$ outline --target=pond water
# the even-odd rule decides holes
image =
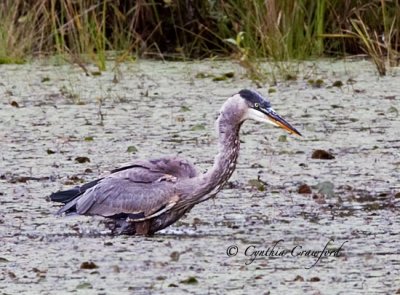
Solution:
[[[292,136],[279,129],[247,121],[241,131],[241,152],[236,171],[227,186],[214,199],[197,206],[183,219],[152,237],[111,236],[102,218],[81,216],[59,217],[54,215],[60,205],[47,201],[51,192],[95,179],[98,175],[133,159],[175,155],[189,158],[202,172],[211,167],[216,149],[214,123],[221,105],[230,96],[243,88],[257,88],[239,65],[228,62],[172,62],[142,61],[124,64],[98,75],[86,76],[79,67],[70,65],[57,66],[40,63],[0,66],[0,146],[1,154],[0,177],[0,294],[49,294],[60,293],[93,294],[263,294],[296,294],[393,294],[400,291],[400,120],[400,69],[394,69],[390,75],[380,78],[368,61],[321,61],[302,64],[296,80],[281,81],[273,86],[266,85],[258,90],[269,97],[275,110],[302,132],[302,138]],[[343,245],[338,256],[318,258],[301,255],[300,250],[322,250],[331,239],[327,249],[334,250]],[[336,158],[329,160],[312,159],[312,152],[318,148],[330,152]],[[297,193],[303,183],[311,187],[312,194]],[[87,157],[90,161],[77,162],[76,157]],[[267,255],[253,260],[255,253]]]

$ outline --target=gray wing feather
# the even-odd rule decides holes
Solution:
[[[158,180],[165,175],[170,175],[182,179],[187,178],[191,178],[197,176],[197,172],[193,164],[186,160],[175,157],[169,158],[162,158],[150,160],[138,160],[131,163],[126,164],[121,168],[115,170],[108,173],[108,176],[119,178],[128,178],[135,182],[153,182]]]
[[[137,213],[142,213],[146,216],[150,215],[162,208],[171,202],[175,201],[175,193],[173,184],[166,182],[157,182],[149,184],[136,183],[127,179],[113,178],[104,179],[92,189],[84,193],[76,202],[76,209],[78,214],[98,215],[105,216],[111,216],[122,213],[126,213],[130,214]]]
[[[122,213],[130,214],[143,213],[144,217],[136,220],[146,220],[159,215],[171,209],[179,199],[179,195],[175,190],[175,182],[181,179],[195,177],[197,173],[193,165],[187,161],[176,158],[162,158],[148,161],[136,161],[122,168],[113,171],[96,185],[86,191],[79,197],[66,205],[58,213],[62,213],[75,206],[77,214],[92,215],[99,215],[108,217]],[[171,175],[174,178],[164,178]]]

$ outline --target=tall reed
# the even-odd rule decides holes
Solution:
[[[106,65],[107,51],[115,51],[119,57],[126,57],[132,54],[147,57],[184,59],[232,55],[244,61],[259,58],[271,58],[276,61],[295,59],[303,59],[325,55],[359,54],[366,51],[373,58],[373,54],[385,60],[385,64],[397,64],[400,45],[400,1],[382,0],[363,1],[358,0],[198,0],[6,0],[0,1],[0,57],[5,61],[21,61],[34,55],[60,54],[69,56],[83,63],[87,61],[95,62],[101,71]],[[375,54],[371,48],[378,50]]]

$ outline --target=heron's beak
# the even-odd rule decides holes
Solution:
[[[269,109],[262,109],[262,112],[266,115],[266,119],[271,123],[274,125],[282,128],[289,132],[290,134],[294,134],[293,133],[299,136],[302,136],[300,132],[295,128],[279,115],[271,108],[267,108]]]

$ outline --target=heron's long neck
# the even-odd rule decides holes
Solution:
[[[224,118],[222,114],[218,121],[218,136],[219,134],[218,143],[218,153],[214,160],[214,163],[212,167],[205,175],[211,181],[217,182],[218,184],[226,182],[232,174],[235,168],[239,152],[240,145],[239,136],[239,131],[241,124],[236,122],[229,122],[230,119]]]
[[[235,169],[240,147],[239,134],[241,123],[238,119],[238,116],[230,116],[232,113],[222,111],[217,121],[218,139],[218,153],[214,160],[214,163],[211,169],[198,177],[197,187],[195,188],[195,197],[197,202],[202,202],[212,197],[220,190],[230,177]]]

